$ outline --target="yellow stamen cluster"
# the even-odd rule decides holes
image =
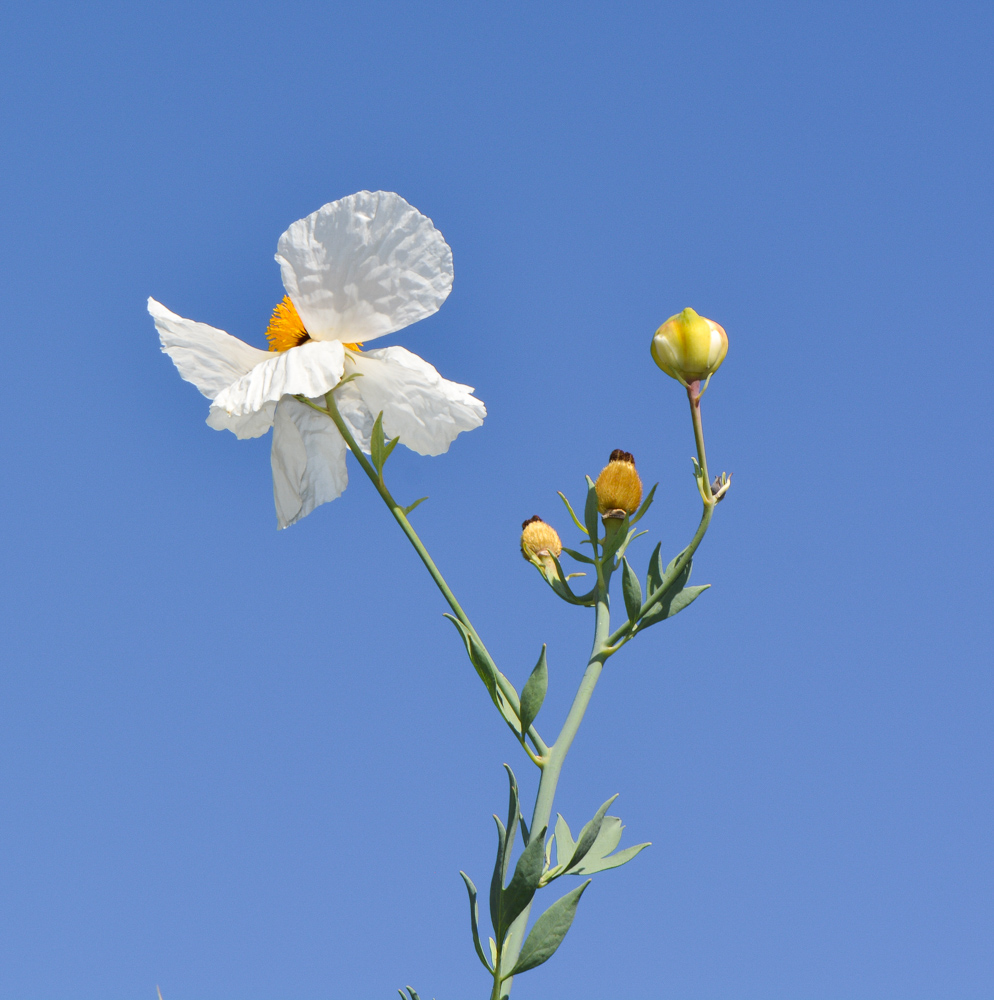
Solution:
[[[310,338],[298,313],[289,296],[284,296],[283,300],[274,309],[265,335],[269,343],[269,351],[274,352],[282,352],[300,345]]]
[[[522,523],[521,548],[523,556],[530,561],[553,555],[558,558],[562,551],[561,541],[556,530],[543,521],[537,515]]]
[[[274,309],[265,334],[268,341],[270,352],[282,352],[298,346],[311,339],[290,297],[285,295],[283,299]],[[359,343],[343,343],[343,347],[359,352],[361,348]]]
[[[642,496],[642,484],[635,467],[633,455],[616,448],[611,454],[608,464],[600,473],[595,483],[599,510],[602,515],[609,515],[615,512],[622,512],[615,515],[621,517],[622,513],[631,515],[638,509]]]

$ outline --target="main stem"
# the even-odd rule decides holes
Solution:
[[[529,830],[531,837],[540,836],[549,824],[558,783],[566,756],[578,731],[607,658],[611,655],[608,639],[610,620],[608,589],[610,569],[597,562],[598,580],[594,639],[587,666],[562,729],[547,757],[543,768]],[[510,929],[501,956],[501,965],[505,968],[513,968],[521,949],[531,907],[530,902]],[[513,977],[500,982],[496,976],[491,1000],[504,1000],[509,996],[513,982]]]

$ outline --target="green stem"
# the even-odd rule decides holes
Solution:
[[[687,387],[688,400],[690,404],[699,464],[703,474],[703,488],[705,496],[705,504],[713,501],[707,465],[701,415],[700,404],[702,392],[699,381],[693,381]]]
[[[697,550],[709,527],[714,511],[714,504],[705,504],[701,519],[696,532],[689,544],[676,561],[671,571],[665,575],[660,585],[655,590],[648,594],[641,607],[640,616],[646,613],[664,594],[684,569]],[[632,626],[630,620],[609,636],[606,643],[611,653],[615,652],[618,641],[625,642],[630,638]]]
[[[403,508],[393,497],[379,474],[356,442],[347,424],[338,410],[333,390],[325,395],[327,409],[317,406],[304,397],[296,397],[302,402],[328,415],[335,424],[346,443],[418,554],[455,616],[474,637],[485,652],[486,647],[408,519]],[[494,667],[494,671],[498,685],[516,713],[520,711],[520,702],[516,690],[503,674]],[[544,758],[549,752],[548,746],[532,725],[527,732],[540,756]]]
[[[605,662],[612,653],[608,639],[610,620],[608,588],[611,571],[598,560],[598,596],[595,608],[595,632],[591,653],[582,679],[564,724],[546,759],[538,789],[530,827],[531,836],[538,836],[549,824],[558,783],[566,756],[574,740],[589,704]],[[520,953],[531,908],[531,902],[512,925],[500,956],[501,965],[512,968]],[[502,1000],[509,996],[513,982],[513,977],[505,980],[492,995],[491,1000]]]

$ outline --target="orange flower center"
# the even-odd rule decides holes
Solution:
[[[269,352],[282,352],[301,345],[311,339],[290,297],[285,295],[283,299],[274,309],[265,334],[269,344]],[[343,343],[344,347],[359,352],[362,346],[358,343]]]

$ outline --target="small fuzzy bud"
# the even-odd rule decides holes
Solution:
[[[728,342],[725,330],[715,322],[700,316],[692,308],[686,308],[682,312],[671,317],[657,329],[652,341],[651,348],[652,356],[658,367],[685,386],[693,382],[706,379],[720,367],[727,353]]]
[[[634,459],[632,454],[616,448],[611,454],[608,465],[601,471],[595,483],[600,513],[604,516],[622,519],[626,514],[631,515],[638,509],[642,496],[642,484],[635,467]]]
[[[559,557],[562,551],[562,546],[560,538],[554,529],[536,515],[522,523],[521,548],[522,554],[527,560],[532,562],[551,563],[549,556]]]

